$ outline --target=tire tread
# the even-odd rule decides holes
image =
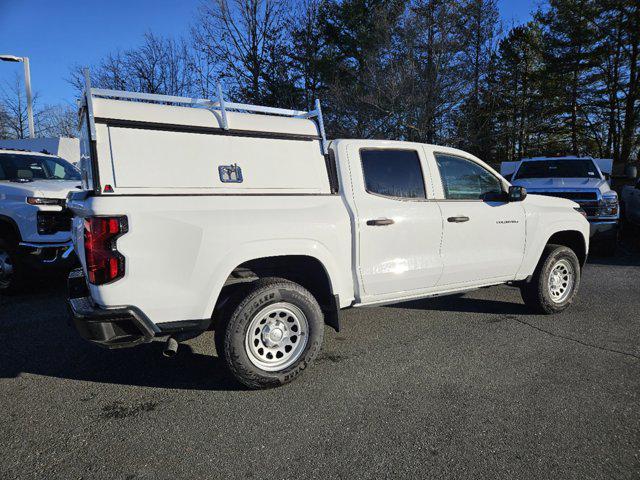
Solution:
[[[229,302],[223,310],[222,317],[216,327],[216,347],[219,347],[218,354],[223,360],[232,375],[243,384],[252,389],[272,388],[288,383],[300,375],[313,361],[320,351],[323,335],[322,311],[313,295],[297,283],[278,277],[267,277],[249,283],[246,288],[240,289]],[[238,329],[242,329],[242,320],[238,315],[260,296],[273,289],[284,290],[295,293],[303,298],[315,312],[319,319],[314,328],[320,329],[314,340],[309,338],[310,343],[300,359],[293,365],[283,372],[265,372],[260,370],[243,357],[236,344],[237,340]],[[308,317],[310,323],[314,320]],[[235,329],[236,333],[229,333]]]
[[[573,301],[576,295],[580,281],[580,265],[576,254],[566,246],[553,244],[548,244],[544,249],[542,254],[530,281],[523,283],[520,288],[521,295],[525,305],[533,311],[540,314],[553,314],[558,313],[566,309]],[[547,289],[545,283],[544,274],[546,270],[554,260],[560,256],[568,256],[574,265],[575,269],[575,281],[572,294],[566,301],[561,304],[554,303],[548,296]]]

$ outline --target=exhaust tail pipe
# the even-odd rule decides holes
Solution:
[[[173,337],[169,337],[166,342],[163,352],[163,356],[170,358],[176,355],[178,348],[179,344],[175,338]]]

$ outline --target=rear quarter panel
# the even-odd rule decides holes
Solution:
[[[217,298],[227,277],[236,266],[250,259],[282,255],[307,255],[318,259],[329,273],[333,290],[346,306],[352,299],[350,227],[349,218],[341,198],[336,195],[274,196],[222,195],[185,196],[111,196],[91,197],[80,204],[73,205],[75,213],[81,217],[92,215],[128,215],[129,231],[117,240],[117,249],[126,259],[125,277],[107,285],[90,287],[92,296],[98,304],[109,307],[131,305],[138,307],[155,323],[210,318]],[[76,219],[76,243],[81,243],[81,218]],[[83,257],[82,246],[77,245],[78,254]]]

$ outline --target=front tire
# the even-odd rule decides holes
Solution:
[[[0,238],[0,294],[8,294],[15,293],[19,289],[21,275],[20,277],[21,270],[17,259],[15,243],[2,238]]]
[[[559,245],[546,245],[537,267],[530,281],[523,284],[520,288],[522,297],[526,305],[535,312],[545,314],[553,314],[561,312],[569,306],[574,299],[580,284],[580,264],[575,253],[567,247]]]
[[[226,310],[217,325],[215,334],[218,356],[223,359],[231,374],[245,386],[255,389],[275,387],[288,383],[302,373],[313,361],[321,348],[324,332],[324,321],[322,312],[315,298],[303,287],[293,282],[278,278],[265,278],[254,282],[241,291],[240,295]]]

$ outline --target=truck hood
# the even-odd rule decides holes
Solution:
[[[599,178],[533,178],[531,179],[515,179],[512,185],[521,186],[533,190],[552,190],[582,189],[599,190],[603,193],[610,190],[608,183],[604,180]]]
[[[63,180],[35,180],[28,182],[1,182],[2,187],[0,189],[2,191],[16,195],[50,198],[65,199],[69,191],[74,191],[80,188],[80,180],[69,181]]]

